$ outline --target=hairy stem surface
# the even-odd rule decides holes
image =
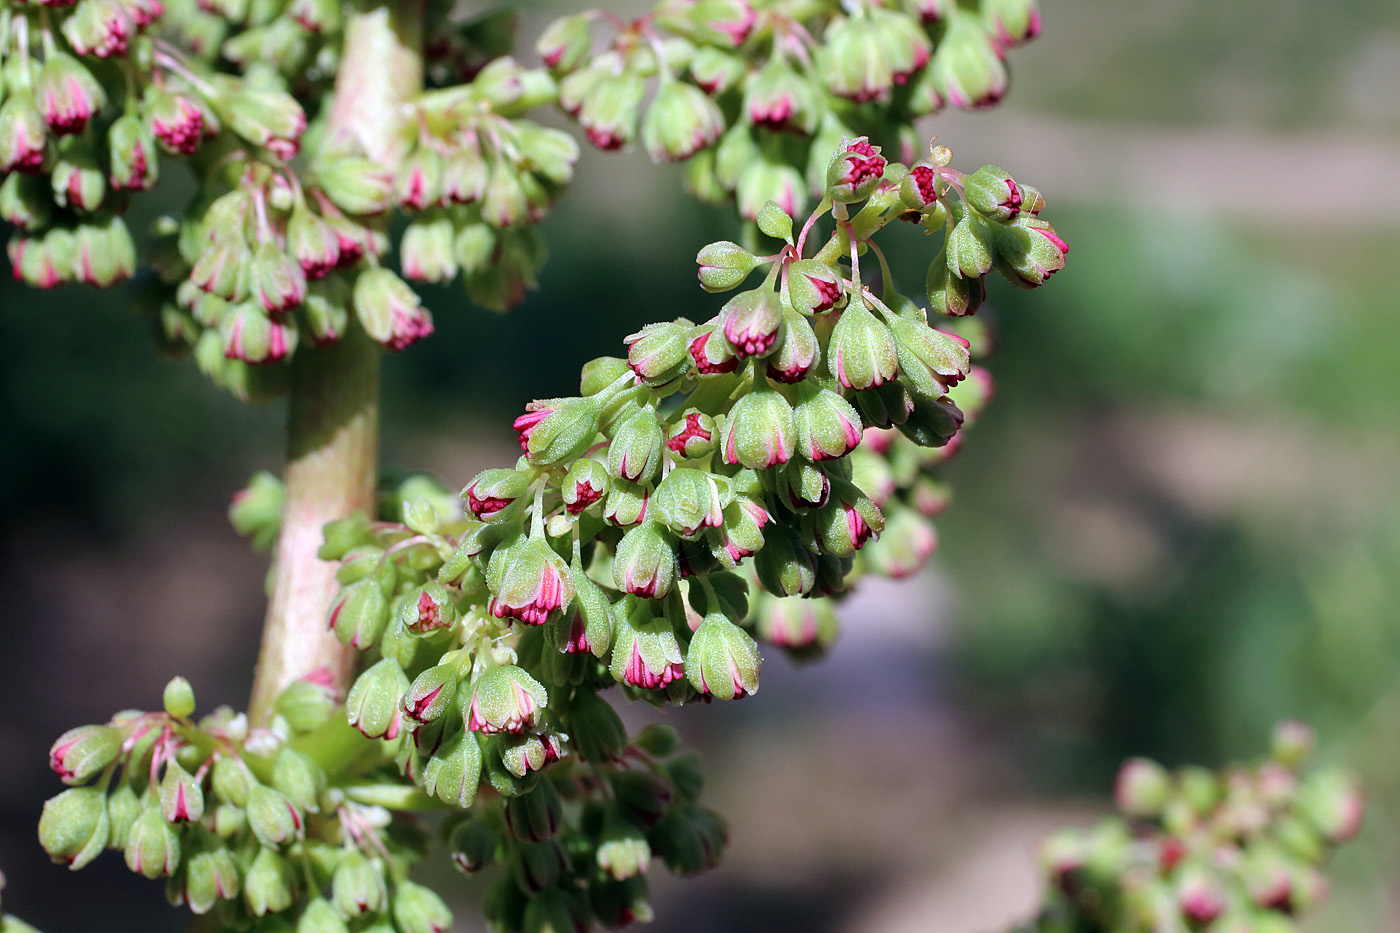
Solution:
[[[341,645],[326,627],[326,616],[336,589],[334,565],[317,558],[324,524],[362,509],[373,515],[377,485],[379,348],[355,326],[334,346],[305,350],[295,357],[289,412],[285,510],[275,553],[274,585],[268,607],[249,711],[254,726],[268,723],[276,697],[288,683],[323,668],[340,690],[349,685],[355,658],[354,651]],[[417,94],[422,84],[422,0],[360,7],[347,25],[346,44],[331,106],[330,132],[356,139],[369,156],[391,167],[396,157],[403,104]]]

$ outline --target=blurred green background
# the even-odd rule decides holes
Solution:
[[[1214,765],[1261,752],[1275,720],[1300,716],[1320,729],[1324,755],[1359,769],[1371,795],[1366,831],[1338,861],[1333,897],[1308,930],[1391,931],[1400,912],[1400,668],[1400,188],[1400,8],[1391,0],[1166,0],[1146,5],[1047,0],[1045,35],[1014,56],[1009,102],[987,114],[940,116],[929,125],[965,168],[994,160],[1047,194],[1047,215],[1072,246],[1068,268],[1032,295],[993,286],[998,396],[953,467],[957,501],[940,523],[941,551],[929,576],[901,587],[876,585],[848,606],[845,635],[831,659],[799,671],[770,658],[762,696],[731,707],[680,711],[669,718],[707,751],[713,801],[734,823],[726,866],[699,882],[658,883],[658,931],[993,931],[1035,903],[1034,842],[1050,827],[1100,814],[1118,762],[1131,753]],[[280,408],[246,409],[206,385],[188,363],[159,359],[122,291],[36,293],[5,282],[0,288],[0,583],[7,598],[0,636],[0,865],[11,879],[4,906],[48,930],[177,930],[183,917],[109,855],[75,878],[47,863],[33,838],[39,802],[59,789],[43,758],[54,735],[122,707],[152,705],[171,673],[191,676],[203,706],[245,700],[260,620],[262,565],[224,524],[224,503],[254,469],[278,466]],[[707,240],[734,235],[726,211],[696,208],[679,194],[679,170],[586,153],[574,194],[545,228],[553,252],[539,291],[509,318],[473,310],[454,289],[430,294],[439,334],[386,364],[385,463],[428,468],[458,486],[485,465],[512,459],[509,419],[531,397],[570,393],[578,366],[652,319],[711,316],[718,303],[694,286],[692,255]],[[917,281],[921,242],[909,235],[892,261]]]

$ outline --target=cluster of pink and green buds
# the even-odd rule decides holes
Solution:
[[[1046,909],[1023,933],[1069,933],[1087,928],[1142,933],[1166,930],[1199,930],[1214,933],[1291,933],[1299,929],[1294,918],[1319,902],[1328,887],[1320,870],[1336,846],[1352,838],[1361,827],[1363,799],[1355,779],[1336,769],[1304,770],[1315,738],[1307,727],[1289,721],[1276,729],[1269,759],[1254,768],[1231,768],[1220,774],[1192,766],[1171,773],[1155,762],[1134,758],[1119,771],[1115,797],[1122,815],[1088,831],[1066,831],[1050,839],[1042,854],[1051,889]]]
[[[579,396],[535,401],[514,424],[524,454],[513,468],[485,470],[454,501],[423,484],[398,496],[402,511],[375,522],[362,515],[327,526],[322,558],[339,561],[340,590],[327,622],[341,641],[369,653],[370,662],[346,697],[347,719],[384,747],[419,791],[472,813],[457,832],[500,857],[508,870],[487,910],[503,930],[534,930],[541,911],[610,925],[646,913],[643,869],[654,853],[674,871],[691,873],[715,864],[724,843],[724,824],[695,801],[699,780],[693,763],[644,738],[628,747],[618,715],[599,692],[611,688],[658,705],[746,697],[759,689],[760,639],[803,657],[818,653],[836,636],[834,614],[820,597],[843,593],[859,571],[908,574],[933,550],[932,517],[947,500],[933,473],[990,390],[984,374],[971,365],[970,339],[930,327],[925,311],[895,290],[875,238],[890,221],[940,216],[940,201],[912,204],[903,193],[909,172],[859,138],[833,154],[826,197],[801,228],[773,202],[761,212],[758,226],[780,246],[773,255],[757,256],[731,243],[710,244],[698,256],[701,283],[710,291],[734,291],[760,266],[769,270],[761,286],[735,294],[710,321],[656,323],[627,338],[628,357],[597,359],[584,367]],[[551,812],[548,835],[524,840],[503,832],[491,808],[505,806],[505,820],[535,798]],[[276,520],[276,490],[263,487],[239,500],[234,517],[252,533]],[[872,289],[862,278],[862,256],[880,259],[880,285]],[[961,319],[953,324],[984,344],[986,336]],[[582,805],[556,808],[556,796]]]
[[[588,139],[601,149],[617,149],[638,138],[656,161],[687,161],[687,185],[694,195],[710,201],[736,196],[741,214],[752,221],[770,199],[794,217],[805,210],[809,194],[821,197],[829,152],[843,139],[864,135],[897,148],[903,160],[912,162],[920,145],[912,122],[946,106],[977,110],[1000,101],[1007,87],[1006,52],[1039,34],[1040,17],[1035,0],[660,0],[651,11],[630,23],[598,10],[557,19],[535,45],[547,65],[561,78],[560,105],[583,125]],[[605,19],[612,41],[595,50],[594,25]],[[648,83],[656,85],[648,103]]]
[[[451,914],[436,893],[408,879],[409,868],[422,858],[429,839],[417,823],[394,818],[392,809],[403,803],[385,792],[380,759],[365,760],[360,737],[345,725],[339,698],[324,677],[312,675],[291,685],[280,697],[269,728],[250,728],[245,716],[222,707],[196,720],[193,690],[179,677],[165,688],[163,711],[123,711],[106,724],[78,727],[61,736],[51,748],[50,766],[70,788],[46,802],[39,826],[40,841],[53,859],[79,869],[109,848],[122,853],[131,871],[165,881],[168,900],[214,920],[211,929],[343,933],[349,929],[441,933],[451,927]]]

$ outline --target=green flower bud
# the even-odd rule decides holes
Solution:
[[[793,132],[806,136],[814,134],[823,109],[820,93],[781,56],[775,56],[746,83],[743,104],[744,115],[753,125],[771,130]]]
[[[569,611],[557,626],[556,646],[561,651],[571,654],[589,652],[600,658],[604,657],[611,646],[615,625],[612,606],[606,593],[586,573],[578,561],[569,568],[575,587],[575,598]]]
[[[337,207],[351,215],[374,215],[387,211],[393,202],[394,188],[394,177],[376,162],[366,158],[336,153],[316,162],[314,176],[316,183]]]
[[[458,824],[452,831],[447,843],[454,863],[464,873],[471,874],[497,861],[501,840],[484,816],[478,814]]]
[[[610,671],[616,681],[645,689],[658,689],[678,680],[683,674],[683,656],[673,629],[668,619],[643,615],[639,617],[627,617],[619,621],[613,648]]]
[[[757,619],[757,633],[763,640],[780,647],[799,659],[811,659],[821,655],[835,639],[839,629],[835,614],[828,601],[798,597],[779,599],[763,599]]]
[[[46,801],[40,818],[38,831],[41,844],[54,862],[65,862],[74,870],[84,867],[101,853],[107,844],[111,830],[111,824],[104,792],[96,788],[71,788]],[[158,821],[160,811],[152,811]]]
[[[245,876],[243,890],[244,903],[249,912],[257,916],[280,913],[290,907],[294,900],[295,875],[291,867],[282,856],[272,849],[264,848],[259,850]]]
[[[391,658],[386,657],[358,676],[347,697],[346,712],[348,721],[368,737],[392,739],[398,736],[401,723],[400,702],[410,685],[402,667]]]
[[[980,306],[985,297],[985,283],[981,276],[966,278],[950,270],[947,254],[945,249],[936,256],[930,265],[926,282],[927,294],[930,309],[945,316],[960,316],[973,314]]]
[[[45,122],[54,133],[60,135],[80,133],[105,105],[106,96],[101,86],[88,70],[73,56],[54,51],[47,54],[34,85],[34,101]],[[0,122],[9,131],[9,121]]]
[[[552,841],[525,844],[516,849],[516,859],[512,867],[516,879],[522,890],[529,892],[537,892],[554,887],[567,866],[567,858],[562,847]]]
[[[506,826],[515,838],[525,841],[536,842],[553,838],[564,823],[563,801],[551,780],[540,780],[528,793],[506,800],[505,815]]]
[[[430,313],[422,306],[418,296],[401,278],[388,269],[375,268],[363,271],[356,279],[353,294],[355,313],[371,338],[391,350],[401,351],[420,339],[431,334],[434,330]]]
[[[329,625],[341,643],[366,651],[379,640],[388,621],[390,607],[379,582],[374,579],[363,579],[343,587],[332,606],[329,616]]]
[[[282,792],[261,784],[255,784],[250,788],[247,810],[249,826],[265,848],[276,848],[300,836],[303,824],[302,814],[295,804]]]
[[[392,910],[398,933],[443,933],[452,926],[452,915],[439,896],[428,888],[410,881],[403,881],[396,886],[393,897]]]
[[[907,419],[896,426],[903,435],[922,447],[942,447],[957,433],[963,422],[962,412],[948,398],[930,399],[925,396],[915,396]]]
[[[295,326],[271,319],[261,308],[251,302],[241,302],[220,323],[220,332],[225,358],[256,365],[279,362],[294,352],[299,333]]]
[[[212,825],[215,833],[218,837],[227,841],[232,841],[246,836],[247,828],[246,811],[239,807],[227,804],[217,806],[214,812]]]
[[[662,528],[660,522],[648,519],[627,532],[617,546],[613,567],[614,583],[625,592],[648,598],[660,598],[669,593],[679,574],[674,537]]]
[[[456,694],[456,687],[461,675],[460,665],[454,661],[435,666],[420,673],[404,696],[400,706],[405,714],[416,722],[425,724],[436,721],[451,707]]]
[[[663,81],[643,119],[641,128],[643,145],[654,162],[683,161],[716,142],[725,128],[725,119],[718,106],[703,90],[685,82],[667,79]]]
[[[759,264],[758,258],[735,243],[728,241],[720,241],[708,245],[700,250],[696,258],[700,283],[706,291],[716,293],[730,290],[740,285]]]
[[[530,219],[540,219],[541,212],[532,212],[521,177],[510,163],[503,159],[496,162],[481,205],[482,217],[492,226],[498,228],[512,228]]]
[[[884,526],[884,518],[878,507],[855,486],[843,480],[838,480],[833,485],[832,502],[819,512],[816,520],[818,543],[825,553],[838,557],[849,557],[857,550],[861,549],[870,538],[880,533]]]
[[[644,519],[647,511],[649,494],[646,487],[626,481],[612,481],[604,506],[604,518],[611,524],[624,527],[636,524]]]
[[[937,540],[935,528],[914,510],[900,509],[891,514],[880,537],[865,547],[864,554],[873,572],[896,579],[907,577],[923,567],[936,548]]]
[[[193,913],[201,915],[210,911],[218,901],[236,898],[240,892],[240,878],[237,866],[229,849],[218,840],[204,832],[207,839],[185,857],[183,897]]]
[[[842,313],[833,330],[829,341],[827,364],[833,374],[844,387],[860,390],[878,386],[893,379],[898,371],[898,357],[896,343],[888,327],[877,320],[860,298],[854,298]]]
[[[596,850],[596,860],[599,867],[615,880],[623,880],[645,873],[652,856],[643,827],[611,809],[604,820]]]
[[[72,266],[74,276],[82,282],[100,287],[107,287],[131,277],[136,267],[135,245],[125,224],[118,216],[93,217],[77,227],[73,247]]]
[[[296,933],[349,933],[349,928],[337,909],[329,901],[322,897],[317,897],[309,902],[297,922]]]
[[[457,732],[430,756],[424,767],[421,785],[425,792],[459,808],[465,809],[471,806],[475,799],[480,780],[482,765],[481,751],[475,735],[470,732]]]
[[[1064,267],[1068,246],[1046,222],[1032,218],[1024,222],[999,226],[991,230],[995,254],[992,263],[999,273],[1015,286],[1028,289],[1039,286],[1051,275]]]
[[[716,96],[734,87],[748,72],[748,64],[744,59],[738,56],[708,45],[700,48],[691,60],[689,66],[691,75],[696,84],[707,93]]]
[[[575,931],[588,929],[592,918],[579,897],[559,889],[551,889],[540,892],[529,899],[524,908],[521,929],[526,933],[575,933]]]
[[[980,168],[964,180],[964,196],[969,206],[989,220],[1002,223],[1012,220],[1019,214],[1022,201],[1020,188],[1006,171],[997,166],[989,165]]]
[[[75,785],[85,783],[100,772],[115,760],[121,749],[123,738],[122,733],[117,729],[106,726],[87,725],[66,731],[50,748],[50,766],[65,784]]]
[[[192,687],[187,679],[177,676],[169,681],[164,689],[163,696],[163,705],[167,714],[177,719],[186,719],[193,714],[195,707],[195,699]]]
[[[246,807],[252,788],[256,781],[247,765],[241,758],[226,754],[219,754],[215,757],[211,775],[211,786],[215,795],[219,798],[240,807]]]
[[[783,328],[782,304],[778,293],[765,286],[741,293],[728,301],[721,311],[724,337],[736,357],[742,359],[752,356],[766,356],[775,350]]]
[[[805,594],[812,589],[816,581],[816,565],[814,556],[783,525],[772,523],[764,535],[764,543],[762,549],[758,551],[754,566],[760,581],[767,591],[776,596],[793,596]]]
[[[825,472],[813,464],[796,461],[779,472],[765,476],[774,484],[780,499],[794,511],[801,513],[825,506],[829,500],[831,484]]]
[[[591,45],[590,23],[592,19],[586,12],[557,18],[542,32],[535,45],[536,51],[549,69],[557,73],[571,72],[578,68],[588,56]]]
[[[899,370],[902,378],[913,392],[926,397],[937,398],[947,395],[948,389],[962,380],[970,372],[970,359],[967,342],[957,337],[904,318],[891,316],[887,322],[895,343]]]
[[[723,523],[723,508],[733,498],[726,485],[723,494],[713,475],[698,469],[679,467],[667,474],[657,489],[654,504],[656,518],[681,537],[694,538],[707,528],[720,527]]]
[[[50,188],[40,176],[13,171],[0,184],[0,218],[24,230],[36,230],[49,225],[53,211],[53,202]]]
[[[728,826],[721,817],[712,811],[691,804],[672,808],[648,833],[654,849],[672,874],[682,877],[694,875],[713,868],[719,862],[728,839]]]
[[[688,352],[688,342],[691,326],[689,322],[682,319],[675,322],[651,324],[642,330],[625,338],[628,349],[628,364],[643,384],[650,386],[662,386],[685,374],[693,365]]]
[[[306,127],[306,117],[295,98],[283,91],[269,87],[255,87],[249,82],[215,74],[211,77],[219,92],[214,102],[221,116],[233,132],[255,145],[263,147],[280,159],[289,160],[297,154],[301,135]]]
[[[608,451],[608,472],[619,479],[646,484],[652,482],[660,470],[664,439],[655,408],[648,406],[638,409],[624,421],[611,440]]]
[[[100,207],[106,192],[106,181],[89,143],[79,137],[64,137],[58,144],[58,156],[51,170],[50,180],[54,203],[84,213],[91,213]]]
[[[929,66],[944,98],[952,105],[961,109],[981,109],[997,103],[1006,92],[1007,75],[1001,54],[994,40],[979,24],[976,17],[955,9],[949,19],[949,26],[939,43]]]
[[[288,746],[283,746],[278,752],[273,762],[272,786],[287,798],[297,810],[315,813],[320,812],[319,801],[320,795],[326,786],[327,779],[323,770],[307,756]]]
[[[142,810],[128,832],[125,849],[125,861],[129,870],[141,874],[150,879],[173,874],[181,859],[180,834],[165,819],[160,808],[155,800],[150,800],[143,804]]]
[[[513,665],[497,665],[485,669],[472,683],[472,693],[467,717],[469,729],[490,735],[505,732],[518,735],[535,727],[540,711],[548,705],[548,694],[545,687],[523,670]]]
[[[1275,761],[1290,769],[1297,769],[1309,758],[1316,743],[1316,733],[1306,724],[1293,720],[1282,722],[1276,726],[1271,737],[1270,750],[1270,757]]]
[[[521,540],[505,549],[498,549],[492,556],[487,568],[486,581],[493,594],[487,609],[497,618],[515,618],[528,625],[543,625],[552,613],[562,609],[573,596],[572,581],[566,564],[542,537]]]
[[[645,83],[639,75],[631,70],[616,74],[604,73],[595,79],[592,86],[583,97],[577,116],[589,141],[598,148],[607,151],[619,149],[631,142],[637,131],[638,116],[645,93]],[[565,99],[563,90],[587,72],[579,72],[567,79],[561,91],[561,103]]]
[[[332,900],[343,916],[350,919],[379,913],[387,906],[388,896],[382,868],[378,860],[371,860],[357,850],[352,849],[345,852],[332,875]]]
[[[636,876],[621,882],[601,879],[591,882],[588,889],[590,906],[594,915],[608,928],[619,928],[636,922],[649,923],[655,916],[648,899],[648,888],[645,876]]]
[[[792,458],[796,448],[796,440],[792,420],[792,409],[783,397],[766,384],[766,380],[760,380],[758,385],[735,403],[728,416],[723,435],[723,461],[728,464],[739,464],[749,469],[762,469],[786,463]]]
[[[502,737],[497,745],[501,762],[507,773],[516,779],[525,779],[530,772],[539,770],[560,757],[561,747],[556,737],[548,734],[511,737]],[[507,796],[516,795],[523,792],[530,785],[517,783],[508,793],[493,781],[497,790]]]
[[[405,276],[416,281],[435,282],[449,281],[457,275],[458,263],[455,251],[455,231],[450,217],[440,212],[429,212],[414,218],[405,228],[400,240],[400,264]]]
[[[794,407],[792,416],[797,453],[812,462],[843,457],[860,444],[862,436],[861,419],[854,407],[840,395],[828,389],[820,389],[813,386],[805,390]]]
[[[1323,770],[1310,776],[1300,789],[1298,803],[1299,812],[1331,843],[1337,844],[1352,838],[1359,832],[1364,812],[1363,795],[1360,786],[1352,776],[1339,770]]]
[[[15,88],[0,106],[0,167],[0,173],[21,172],[38,172],[44,162],[48,149],[48,128],[36,107],[34,96],[28,89]]]
[[[756,220],[765,205],[770,201],[776,202],[781,209],[790,216],[795,216],[805,209],[807,202],[807,184],[798,170],[785,163],[771,161],[760,152],[755,152],[753,158],[739,169],[734,187],[740,215],[748,220]]]
[[[173,823],[188,822],[197,822],[202,818],[204,811],[204,796],[199,784],[189,773],[176,762],[172,761],[167,765],[159,787],[159,794],[162,812],[167,822]]]
[[[562,499],[569,514],[578,515],[600,500],[608,490],[609,478],[606,470],[601,463],[594,460],[581,458],[576,460],[561,483],[560,487]]]
[[[992,268],[994,249],[992,230],[987,221],[975,212],[968,212],[959,219],[949,236],[946,246],[947,262],[950,273],[967,278],[975,278],[984,274]]]
[[[128,783],[123,782],[107,797],[107,809],[110,821],[110,830],[107,847],[116,850],[124,850],[131,828],[142,811],[142,805],[135,792]]]
[[[757,692],[761,661],[757,646],[749,634],[719,613],[711,613],[705,617],[693,635],[687,654],[685,668],[688,679],[698,692],[726,700],[743,697]]]
[[[339,711],[338,697],[335,690],[325,684],[304,678],[290,683],[278,697],[275,704],[275,712],[286,720],[289,727],[296,733],[305,733],[313,731],[323,725]]]
[[[541,400],[532,404],[526,414],[517,418],[513,424],[527,458],[533,465],[551,466],[580,457],[592,444],[597,434],[604,402],[601,397]]]

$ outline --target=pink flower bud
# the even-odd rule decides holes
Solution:
[[[879,149],[870,145],[868,139],[861,137],[846,144],[844,148],[833,156],[826,173],[826,183],[834,200],[846,203],[863,200],[871,194],[879,184],[887,164]]]
[[[40,73],[35,86],[36,103],[43,119],[56,134],[69,134],[81,132],[92,118],[105,105],[105,95],[101,87],[84,66],[71,56],[59,52],[49,57]]]
[[[702,375],[710,375],[732,373],[738,368],[739,359],[722,346],[723,341],[719,341],[720,346],[716,346],[713,332],[699,335],[689,344],[689,352],[696,365],[698,372]]]
[[[151,129],[163,146],[173,154],[189,156],[194,153],[205,134],[205,122],[202,108],[187,97],[176,95],[161,95],[150,111]]]

